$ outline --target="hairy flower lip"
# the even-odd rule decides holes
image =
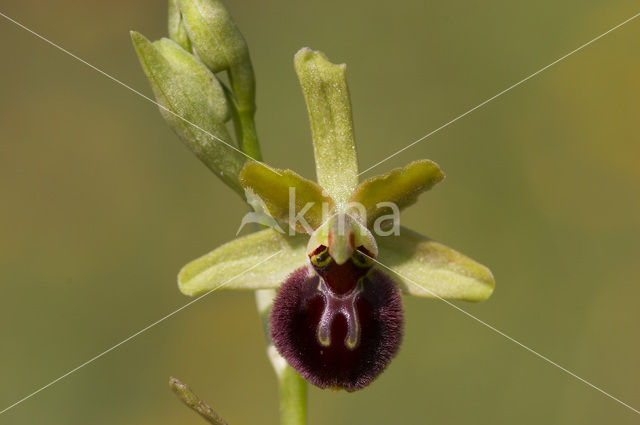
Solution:
[[[354,301],[353,319],[357,322],[358,343],[348,346],[349,322],[344,315],[343,304],[331,304],[327,302],[327,294],[322,292],[322,282],[311,266],[306,265],[294,271],[284,283],[274,303],[270,320],[270,334],[275,346],[288,363],[309,382],[321,388],[344,389],[350,392],[364,388],[377,378],[397,353],[402,339],[403,321],[403,310],[399,290],[387,275],[374,269],[362,281],[361,291],[355,291],[342,296],[342,300]],[[322,325],[321,319],[331,317],[331,324],[324,324],[329,336],[329,345],[319,339],[318,331]],[[327,312],[331,307],[337,310]]]

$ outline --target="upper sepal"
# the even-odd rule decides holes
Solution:
[[[452,299],[471,301],[481,301],[487,299],[493,292],[495,284],[494,277],[488,268],[454,250],[406,228],[401,227],[400,236],[378,237],[379,257],[380,263],[389,268],[378,265],[377,267],[386,272],[397,282],[403,292],[420,297]]]
[[[234,240],[223,245],[184,266],[180,271],[178,277],[179,290],[186,295],[197,295],[215,289],[278,289],[290,273],[308,262],[306,254],[306,238],[302,235],[291,236],[279,233],[272,229],[266,229]]]
[[[358,168],[355,145],[350,98],[346,77],[346,64],[332,64],[323,53],[304,48],[295,54],[294,65],[306,102],[312,134],[316,167],[317,181],[336,202],[338,210],[342,210],[358,181]]]

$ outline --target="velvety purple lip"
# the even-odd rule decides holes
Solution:
[[[400,292],[391,279],[378,270],[372,270],[355,282],[351,281],[339,285],[340,291],[335,291],[309,264],[293,272],[282,286],[273,306],[270,323],[274,345],[291,366],[307,380],[320,388],[341,388],[351,392],[360,389],[371,383],[386,367],[397,352],[402,339],[403,313]],[[344,276],[353,280],[353,275]]]

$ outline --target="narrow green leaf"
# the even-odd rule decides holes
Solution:
[[[224,122],[228,117],[228,107],[223,90],[215,76],[199,61],[171,40],[164,39],[154,44],[137,32],[132,32],[131,37],[142,67],[152,86],[156,99],[161,106],[160,111],[165,119],[180,138],[198,157],[209,168],[229,186],[244,197],[244,192],[238,180],[238,175],[245,161],[245,156],[230,147],[231,138]]]
[[[232,289],[269,289],[278,288],[292,271],[304,265],[308,260],[306,255],[307,235],[290,236],[279,233],[272,229],[266,229],[261,231],[236,239],[189,263],[182,268],[178,276],[178,283],[180,291],[187,295],[197,295],[217,288],[221,290]]]
[[[295,56],[294,63],[307,106],[313,141],[316,165],[317,181],[335,201],[338,210],[342,210],[358,182],[358,169],[352,120],[351,106],[346,77],[346,64],[332,64],[323,53],[303,47]]]
[[[482,301],[489,297],[494,290],[495,282],[492,274],[489,269],[454,250],[401,226],[400,236],[377,237],[379,255],[378,259],[381,263],[390,268],[393,272],[379,265],[377,267],[395,280],[403,291],[410,295],[431,298],[441,297],[447,299],[456,299],[468,301]]]
[[[349,201],[355,204],[360,208],[352,208],[350,212],[371,228],[379,217],[391,212],[389,205],[383,203],[391,203],[398,207],[398,211],[415,203],[419,194],[430,189],[436,184],[444,179],[444,175],[437,164],[428,160],[417,160],[402,168],[394,169],[388,173],[365,180],[354,191]]]
[[[297,232],[307,232],[315,229],[323,223],[323,207],[325,215],[333,210],[333,202],[331,198],[324,194],[322,188],[312,181],[304,178],[290,170],[282,169],[273,169],[261,163],[255,162],[248,162],[240,173],[240,182],[245,189],[250,190],[261,199],[268,213],[272,217],[290,224]]]

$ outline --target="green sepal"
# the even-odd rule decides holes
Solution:
[[[332,199],[323,193],[323,189],[313,181],[304,178],[289,169],[275,169],[258,162],[247,162],[240,174],[240,182],[245,189],[250,191],[262,201],[267,212],[270,216],[290,224],[296,231],[306,233],[319,227],[326,218],[322,216],[331,212],[334,204]],[[299,215],[308,223],[310,229],[305,227],[302,223],[290,218]],[[291,211],[292,204],[295,209]]]
[[[132,32],[131,37],[142,67],[150,82],[157,101],[161,106],[160,111],[165,119],[182,140],[198,157],[209,168],[229,186],[244,198],[244,191],[238,181],[239,173],[245,161],[245,155],[229,146],[231,138],[224,122],[229,117],[229,109],[223,89],[217,79],[202,63],[171,40],[164,39],[154,44],[137,32]]]
[[[349,212],[366,224],[370,229],[374,224],[376,219],[390,212],[389,206],[379,206],[380,203],[393,203],[400,211],[416,202],[418,196],[423,192],[428,190],[444,179],[444,174],[435,162],[428,160],[417,160],[402,168],[395,169],[385,174],[367,179],[356,188],[349,200],[350,203],[354,203],[359,208],[351,208]],[[359,209],[364,206],[364,210]]]
[[[332,64],[323,53],[303,47],[295,56],[294,63],[307,106],[313,141],[316,166],[317,181],[335,201],[338,211],[342,211],[358,182],[358,169],[352,119],[351,105],[346,78],[346,64]]]
[[[272,229],[265,229],[234,240],[225,244],[184,266],[178,274],[178,285],[181,292],[186,295],[197,295],[213,290],[242,289],[250,290],[279,288],[290,273],[308,262],[306,254],[306,242],[308,238],[304,235],[291,236],[279,233]]]
[[[495,283],[492,273],[488,268],[454,250],[406,228],[400,227],[400,236],[378,237],[379,261],[390,269],[380,265],[376,266],[397,282],[402,291],[410,295],[431,298],[440,298],[470,301],[481,301],[487,299],[493,292]]]
[[[181,13],[176,0],[169,0],[168,15],[168,32],[170,38],[188,52],[192,52],[191,42],[190,41],[183,21]]]

